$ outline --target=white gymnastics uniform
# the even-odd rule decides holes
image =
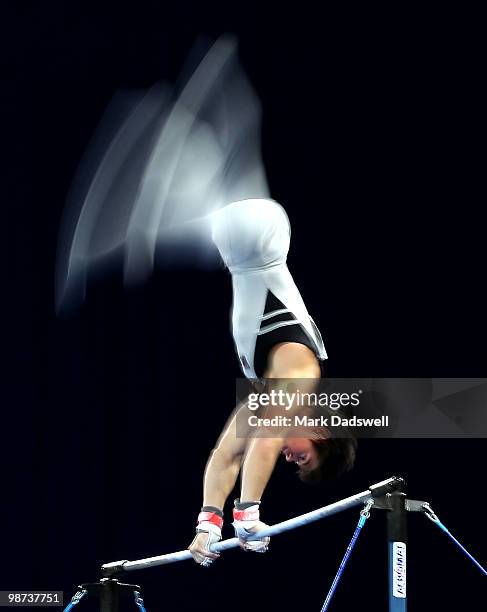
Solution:
[[[241,367],[246,377],[250,379],[260,379],[265,371],[268,353],[272,347],[281,342],[298,342],[306,345],[313,350],[319,360],[325,360],[327,356],[321,335],[310,315],[288,269],[286,261],[290,243],[290,227],[289,220],[282,206],[270,199],[251,199],[232,203],[214,213],[212,217],[212,238],[232,276],[233,294],[232,319],[232,332]]]

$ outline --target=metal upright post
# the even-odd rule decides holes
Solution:
[[[118,581],[114,580],[108,580],[104,582],[103,586],[100,591],[100,612],[119,612],[119,593],[118,589],[119,585]]]
[[[406,493],[396,491],[387,495],[390,509],[387,514],[388,563],[389,565],[389,612],[406,612],[407,606],[406,570],[407,548],[407,518]]]
[[[109,578],[102,578],[98,583],[87,583],[83,584],[78,587],[80,592],[84,592],[89,596],[94,596],[99,599],[99,608],[100,612],[119,612],[120,606],[120,599],[128,595],[134,597],[136,592],[140,594],[140,586],[135,584],[121,583],[117,579]]]

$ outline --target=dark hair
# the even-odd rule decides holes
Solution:
[[[331,438],[319,440],[311,440],[317,451],[319,463],[318,467],[313,470],[308,471],[301,469],[297,472],[300,480],[306,483],[315,483],[332,480],[347,472],[352,469],[356,458],[357,440],[351,436],[346,438]]]

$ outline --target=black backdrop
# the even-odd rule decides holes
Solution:
[[[169,4],[144,1],[121,5],[49,2],[32,7],[2,9],[2,49],[3,255],[2,416],[1,589],[60,589],[69,597],[77,583],[95,579],[100,563],[121,558],[131,559],[182,549],[191,541],[206,456],[232,406],[237,368],[228,327],[231,294],[226,272],[159,271],[146,286],[123,292],[117,273],[92,287],[82,310],[63,321],[53,314],[53,284],[57,234],[65,198],[76,167],[110,98],[118,88],[147,87],[160,78],[175,79],[196,36],[235,32],[240,40],[240,57],[262,100],[264,112],[263,152],[273,195],[286,206],[294,229],[289,264],[310,310],[324,334],[329,354],[328,373],[333,376],[485,376],[482,288],[482,227],[480,223],[479,42],[475,14],[423,10],[318,12],[304,5],[288,9],[269,3],[231,5]],[[232,550],[210,571],[188,562],[129,575],[143,585],[148,610],[318,609],[357,520],[353,511],[275,539],[268,555],[251,557]],[[263,519],[272,523],[359,491],[395,472],[408,478],[412,497],[431,500],[447,524],[485,561],[485,541],[478,498],[482,487],[485,441],[370,441],[361,443],[356,469],[336,484],[315,489],[300,485],[289,466],[279,465],[263,502]],[[480,602],[482,577],[424,518],[411,517],[409,581],[411,610],[473,608]],[[386,561],[383,517],[377,516],[367,527],[336,597],[335,610],[349,610],[360,605],[386,610]],[[84,600],[79,610],[95,608]]]

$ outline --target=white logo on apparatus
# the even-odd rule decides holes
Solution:
[[[406,598],[406,544],[402,542],[393,542],[393,567],[392,571],[393,591],[393,597]]]

